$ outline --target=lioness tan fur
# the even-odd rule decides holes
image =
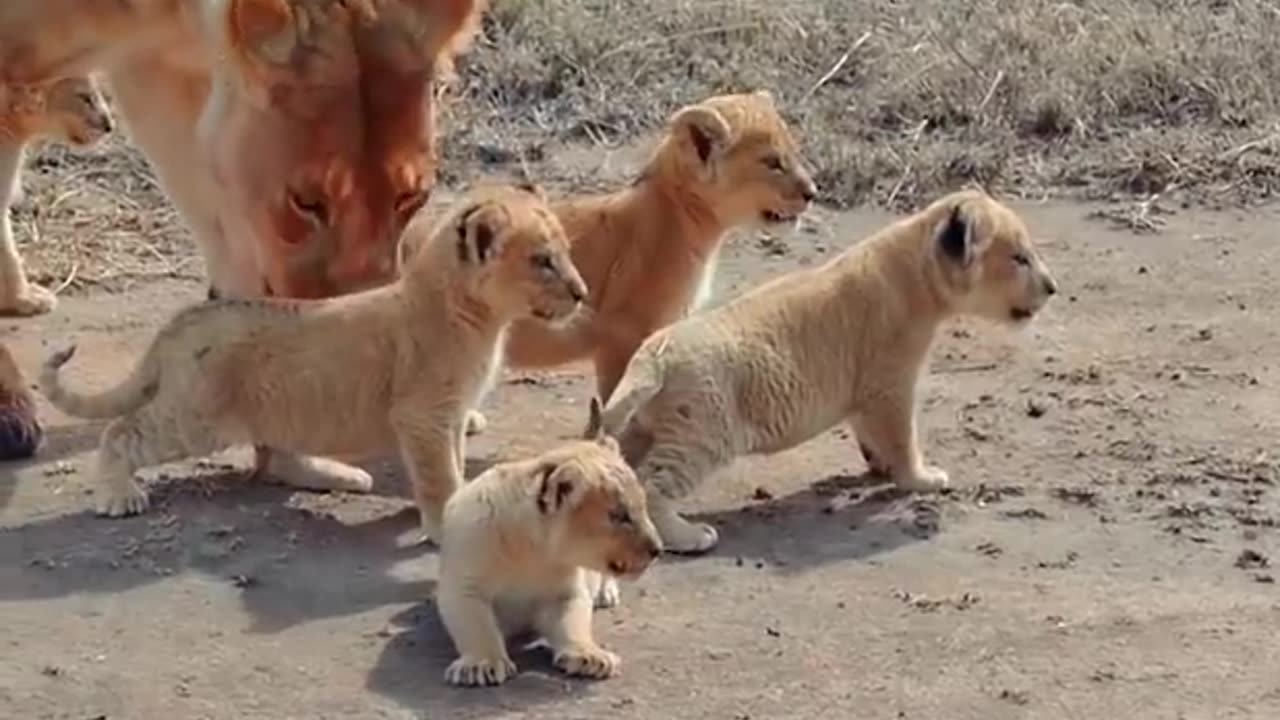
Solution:
[[[672,501],[689,493],[706,477],[739,455],[778,452],[795,446],[843,421],[851,424],[871,469],[889,475],[903,490],[932,491],[948,484],[945,471],[925,464],[918,443],[915,388],[939,324],[954,315],[967,314],[1019,325],[1032,317],[1056,291],[1055,282],[1033,248],[1022,220],[1009,208],[979,191],[960,191],[941,198],[915,214],[894,223],[822,265],[778,277],[713,310],[683,320],[652,335],[637,352],[604,414],[605,430],[617,436],[649,494],[649,509],[667,548],[684,552],[706,552],[719,540],[713,526],[687,522],[674,511]]]
[[[533,630],[552,647],[554,665],[569,675],[604,678],[614,675],[621,663],[617,655],[600,647],[592,637],[592,614],[604,577],[639,577],[661,552],[661,541],[647,513],[644,492],[613,439],[599,432],[599,403],[593,399],[587,440],[570,442],[534,458],[495,465],[456,491],[445,505],[437,606],[459,656],[446,670],[446,682],[457,685],[494,685],[503,683],[517,671],[505,648],[505,638]]]
[[[112,116],[92,79],[86,76],[76,76],[40,86],[0,86],[0,314],[30,316],[51,311],[56,303],[53,293],[27,280],[17,248],[10,217],[11,210],[21,197],[21,176],[26,147],[34,140],[42,138],[82,146],[93,145],[112,130]]]
[[[209,296],[326,297],[390,281],[399,235],[433,188],[438,157],[435,136],[436,80],[475,34],[485,0],[5,0],[0,1],[0,85],[38,85],[96,70],[101,72],[124,130],[145,155],[167,197],[181,213],[203,256],[210,278]],[[345,484],[361,475],[357,468],[259,448],[258,463],[264,471],[299,484]]]
[[[425,536],[436,540],[443,502],[461,482],[464,457],[463,421],[493,374],[507,326],[518,317],[535,316],[552,322],[570,316],[586,295],[585,285],[570,261],[562,229],[537,191],[503,186],[476,189],[462,199],[396,283],[330,300],[218,300],[184,310],[161,330],[132,374],[119,386],[95,396],[64,387],[57,371],[72,355],[70,349],[50,356],[40,378],[41,389],[56,407],[78,417],[114,418],[103,433],[98,468],[98,511],[109,516],[145,510],[148,498],[132,477],[139,467],[213,452],[243,442],[336,457],[362,456],[383,449],[395,438],[406,464]],[[320,489],[369,491],[372,478],[362,471],[346,482],[312,484]]]
[[[433,187],[436,162],[433,79],[472,36],[485,2],[481,0],[5,0],[0,3],[0,85],[37,85],[93,71],[101,72],[125,130],[149,160],[167,196],[183,214],[207,263],[213,288],[224,294],[247,296],[323,297],[387,281],[393,272],[395,247],[402,229]]]

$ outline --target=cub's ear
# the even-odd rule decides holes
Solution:
[[[491,202],[473,205],[463,212],[460,217],[457,230],[457,247],[459,259],[465,263],[480,265],[484,264],[496,257],[500,250],[502,233],[510,222],[510,217],[505,208],[497,204]]]
[[[963,267],[967,267],[972,261],[973,257],[972,236],[972,225],[966,221],[961,205],[957,204],[948,215],[946,219],[941,222],[935,232],[936,241],[939,249],[944,257]]]
[[[540,512],[548,515],[556,513],[565,508],[576,506],[585,489],[581,473],[572,462],[560,463],[548,462],[539,468],[541,479],[537,496],[537,504]]]
[[[705,166],[711,167],[714,160],[729,146],[732,132],[727,122],[719,112],[705,105],[692,105],[679,110],[672,118],[670,122],[673,134],[682,142],[687,142],[700,162]]]
[[[232,49],[253,64],[284,66],[290,63],[300,43],[299,26],[289,0],[226,0],[220,4],[224,6],[225,36]]]

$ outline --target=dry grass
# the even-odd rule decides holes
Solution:
[[[568,0],[495,0],[482,37],[462,63],[455,98],[444,117],[445,182],[466,181],[479,172],[511,173],[525,166],[537,178],[586,185],[602,182],[599,147],[634,146],[679,106],[712,93],[763,87],[773,90],[802,137],[827,203],[844,207],[870,202],[904,208],[964,182],[976,181],[1000,192],[1033,196],[1053,192],[1140,200],[1140,221],[1158,224],[1156,198],[1212,205],[1262,201],[1280,189],[1278,100],[1280,5],[1264,0],[974,0]],[[115,138],[103,148],[78,153],[54,145],[39,151],[27,176],[28,198],[16,215],[27,264],[39,281],[53,285],[128,281],[162,275],[200,276],[203,271],[184,230],[137,153]]]
[[[447,153],[458,162],[540,158],[555,143],[621,144],[658,125],[676,106],[716,92],[769,87],[800,130],[827,202],[846,207],[868,201],[908,206],[966,180],[1025,195],[1072,187],[1094,197],[1188,191],[1198,200],[1231,203],[1268,197],[1280,186],[1276,163],[1280,6],[1260,0],[1123,0],[1060,2],[1049,0],[867,0],[497,0],[482,41],[462,65],[461,97],[448,124]]]

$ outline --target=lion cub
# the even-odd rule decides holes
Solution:
[[[588,439],[569,443],[531,459],[496,465],[454,492],[445,505],[437,606],[460,657],[446,669],[445,680],[454,685],[500,685],[517,672],[505,648],[505,638],[534,630],[551,645],[554,666],[571,675],[604,679],[616,673],[620,658],[597,645],[592,636],[593,605],[604,576],[638,578],[661,553],[661,540],[646,511],[645,494],[614,440],[601,432],[599,401],[592,399]]]
[[[465,195],[395,284],[327,300],[216,300],[182,311],[161,330],[130,377],[114,389],[93,396],[65,388],[58,370],[72,356],[74,346],[47,359],[39,385],[54,405],[68,414],[90,418],[115,418],[103,432],[98,467],[98,512],[114,516],[143,511],[149,502],[132,475],[140,467],[213,452],[237,444],[265,445],[318,456],[351,457],[377,452],[395,438],[406,464],[425,536],[437,540],[443,503],[461,483],[464,454],[463,418],[492,379],[507,326],[516,318],[530,316],[553,322],[571,316],[587,292],[569,257],[562,229],[537,190],[494,185]],[[313,488],[367,492],[372,482],[366,473],[354,481]]]
[[[648,335],[700,306],[709,296],[718,252],[729,231],[739,227],[792,225],[814,200],[816,189],[788,127],[769,92],[762,91],[714,96],[684,107],[671,116],[666,131],[638,179],[629,186],[610,193],[565,198],[551,203],[570,240],[572,257],[592,292],[586,310],[571,322],[557,328],[521,320],[513,325],[505,355],[507,364],[519,368],[546,368],[588,358],[593,361],[598,395],[607,402],[630,357]]]
[[[915,393],[918,377],[940,323],[954,315],[969,314],[1014,324],[1029,320],[1058,288],[1032,246],[1024,223],[1012,210],[979,191],[949,193],[912,216],[897,221],[819,267],[797,271],[772,280],[711,311],[682,320],[650,337],[636,354],[604,414],[605,430],[617,436],[648,493],[650,512],[667,548],[696,553],[711,549],[719,539],[713,526],[684,521],[670,503],[693,490],[704,478],[739,455],[775,453],[797,445],[843,421],[851,424],[871,469],[889,475],[904,490],[931,491],[947,484],[947,473],[924,463],[918,445]]]
[[[10,219],[11,208],[19,201],[21,173],[27,145],[33,140],[42,137],[79,146],[93,145],[112,130],[112,117],[93,81],[88,76],[76,76],[51,83],[45,86],[19,87],[0,85],[0,314],[27,316],[50,312],[56,305],[54,294],[29,282],[23,270]]]

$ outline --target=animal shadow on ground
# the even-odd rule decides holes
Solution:
[[[394,463],[384,462],[393,475],[365,463],[376,477],[373,496],[314,493],[247,479],[245,471],[204,464],[205,471],[193,477],[184,469],[181,479],[148,483],[153,506],[143,515],[112,519],[97,517],[90,508],[0,530],[0,602],[52,598],[78,593],[113,594],[192,572],[223,579],[240,590],[242,602],[251,619],[250,632],[274,633],[303,622],[358,613],[383,605],[419,601],[433,591],[434,548],[410,544],[417,531],[417,513],[410,503],[397,499],[409,493],[401,471]],[[470,461],[468,473],[481,471],[489,461]],[[90,506],[91,496],[76,501]]]
[[[19,473],[44,465],[49,465],[51,470],[46,470],[44,474],[57,473],[56,461],[93,449],[97,445],[105,423],[83,423],[69,426],[45,427],[44,441],[34,457],[0,463],[0,511],[4,510],[10,503],[17,487]]]
[[[392,621],[401,629],[389,633],[389,637],[368,676],[366,687],[371,691],[387,697],[425,717],[476,717],[499,715],[506,717],[540,703],[565,701],[568,695],[590,693],[596,681],[570,679],[551,665],[550,651],[540,643],[530,644],[526,638],[516,638],[507,645],[519,673],[501,686],[485,688],[458,688],[446,684],[443,677],[445,670],[455,657],[454,648],[432,599],[417,604],[399,613]]]
[[[938,507],[928,499],[900,491],[884,477],[867,472],[856,475],[833,475],[788,495],[777,497],[760,488],[749,503],[731,510],[689,515],[689,519],[712,524],[719,530],[720,542],[712,552],[768,565],[783,573],[797,573],[829,563],[869,557],[909,543],[927,539],[937,531],[939,519]],[[670,554],[663,560],[680,562],[694,560],[698,557]]]

